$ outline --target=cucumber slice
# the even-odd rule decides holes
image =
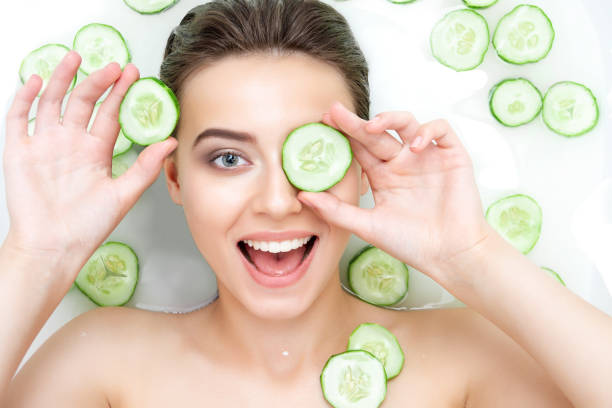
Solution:
[[[320,376],[321,387],[325,399],[335,408],[371,408],[378,407],[386,397],[387,383],[385,371],[381,362],[369,352],[362,350],[352,350],[330,356],[327,361]]]
[[[502,198],[490,205],[486,212],[485,218],[492,227],[513,246],[524,254],[527,254],[534,247],[540,236],[542,221],[542,211],[540,206],[532,197],[522,194],[517,194]]]
[[[121,104],[119,114],[119,121],[124,134],[127,138],[137,144],[145,146],[167,139],[173,132],[177,124],[180,113],[179,103],[173,91],[157,78],[147,77],[138,80],[130,86]]]
[[[492,115],[503,125],[510,127],[520,126],[530,122],[536,118],[542,109],[542,96],[539,90],[528,80],[524,78],[516,78],[503,80],[493,87],[490,93],[490,102],[489,104]]]
[[[99,247],[85,264],[79,273],[73,284],[95,303],[100,306],[121,306],[128,302],[135,290],[139,276],[139,266],[138,259],[134,251],[127,245],[121,242],[109,241]]]
[[[390,380],[399,374],[404,364],[404,355],[397,339],[387,328],[375,323],[363,323],[356,328],[350,336],[347,348],[349,350],[356,350],[361,349],[369,352],[381,361],[385,369],[387,380]]]
[[[166,10],[176,4],[179,0],[124,0],[124,3],[129,7],[135,11],[141,14],[156,14]]]
[[[29,53],[22,61],[19,71],[20,81],[25,84],[31,75],[35,74],[41,77],[43,84],[38,95],[39,97],[46,88],[49,80],[57,66],[70,50],[69,48],[61,44],[47,44]],[[68,90],[69,93],[74,88],[76,81],[76,74]]]
[[[412,3],[416,0],[387,0],[390,2],[396,4],[405,4]]]
[[[357,294],[360,298],[368,303],[378,306],[388,306],[399,302],[405,297],[408,291],[409,283],[409,269],[404,263],[398,260],[376,247],[369,245],[364,248],[350,260],[348,267],[348,281],[350,289]]]
[[[81,55],[82,59],[80,70],[87,75],[95,71],[103,68],[111,62],[118,62],[122,69],[131,61],[131,55],[124,39],[120,32],[112,26],[98,23],[93,23],[85,26],[80,29],[75,36],[73,44],[73,48]]]
[[[497,26],[493,36],[493,45],[501,59],[509,63],[518,64],[535,63],[547,56],[553,45],[555,34],[551,21],[541,8],[536,6],[523,4],[518,6],[502,17]]]
[[[440,63],[457,71],[464,71],[474,69],[483,62],[488,46],[490,37],[487,23],[483,16],[471,9],[460,9],[448,13],[435,25],[430,37],[430,43],[432,54]]]
[[[112,178],[116,178],[120,176],[126,172],[134,163],[138,157],[138,152],[134,149],[129,149],[129,150],[112,158],[112,162],[111,173]]]
[[[469,7],[474,8],[487,8],[497,3],[499,1],[497,0],[463,0],[464,4]]]
[[[553,131],[561,135],[568,137],[573,137],[582,135],[593,129],[597,123],[599,118],[599,110],[597,101],[590,89],[581,84],[569,81],[563,81],[555,84],[550,87],[544,96],[543,115],[543,120],[548,127]]]
[[[132,146],[133,142],[128,139],[124,136],[123,132],[120,128],[113,150],[113,158],[129,150]],[[102,103],[103,102],[97,102],[92,113],[91,119],[88,126],[88,132],[89,132],[97,115],[97,113]]]
[[[324,191],[335,185],[344,177],[352,162],[352,152],[349,141],[341,132],[330,126],[316,122],[303,125],[293,130],[285,139],[282,150],[282,167],[290,183],[299,189],[306,191]]]
[[[547,267],[542,267],[540,268],[546,271],[550,274],[550,276],[554,278],[564,286],[566,286],[565,282],[564,281],[558,273],[551,269]]]

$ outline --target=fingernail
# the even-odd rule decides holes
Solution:
[[[422,141],[422,137],[420,136],[418,136],[412,143],[410,147],[413,148],[415,148],[419,146]]]

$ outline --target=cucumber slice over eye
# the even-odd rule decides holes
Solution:
[[[487,8],[497,3],[499,1],[497,0],[463,0],[464,4],[469,7],[474,8]]]
[[[377,358],[384,366],[388,381],[399,374],[404,364],[404,355],[397,339],[387,328],[375,323],[363,323],[356,328],[350,336],[347,348],[349,350],[364,350],[369,352]]]
[[[569,81],[563,81],[555,84],[550,87],[544,97],[543,112],[543,120],[548,127],[553,131],[561,135],[568,137],[580,136],[588,132],[594,128],[598,121],[599,117],[599,110],[597,101],[590,89],[581,84]]]
[[[179,119],[180,111],[179,104],[174,92],[158,79],[153,77],[141,78],[132,84],[128,90],[120,106],[119,119],[124,135],[133,142],[140,145],[149,145],[167,139],[173,132]]]
[[[43,84],[38,95],[39,97],[45,89],[56,67],[70,50],[69,48],[61,44],[47,44],[29,53],[22,61],[19,71],[20,81],[25,84],[31,75],[35,74],[41,77]],[[74,88],[76,81],[76,74],[68,90],[69,93]]]
[[[360,298],[368,303],[378,306],[388,306],[399,302],[405,297],[408,291],[409,283],[409,269],[404,263],[398,260],[376,247],[369,245],[364,248],[350,260],[348,267],[348,281],[350,289],[357,294]]]
[[[126,172],[134,163],[138,157],[138,152],[134,149],[130,149],[125,152],[114,157],[113,157],[112,161],[111,174],[112,178],[116,178],[120,176]]]
[[[122,70],[131,60],[131,55],[124,39],[120,32],[112,26],[98,23],[92,23],[81,28],[75,36],[73,44],[73,49],[81,55],[82,59],[80,70],[87,75],[95,71],[103,68],[111,62],[118,62]]]
[[[460,9],[448,13],[435,25],[430,37],[430,45],[433,55],[440,63],[457,71],[464,71],[474,69],[483,62],[488,46],[490,37],[487,23],[483,16],[471,9]]]
[[[321,387],[325,399],[335,408],[374,408],[379,406],[385,398],[387,389],[387,381],[385,371],[381,362],[369,352],[362,350],[351,350],[331,356],[327,361],[320,376]]]
[[[536,118],[542,109],[542,96],[539,90],[528,80],[524,78],[517,78],[513,79],[507,79],[502,81],[493,87],[490,93],[490,102],[489,104],[492,115],[503,125],[510,127],[516,127],[530,122]]]
[[[166,10],[176,4],[179,0],[124,0],[124,3],[129,7],[135,11],[141,14],[156,14]]]
[[[551,277],[552,277],[562,284],[563,286],[567,286],[566,285],[564,281],[558,273],[551,269],[547,267],[541,267],[541,269],[542,269],[549,273]]]
[[[285,139],[282,150],[282,167],[290,183],[300,190],[317,192],[327,190],[339,182],[347,172],[352,162],[352,152],[349,141],[341,132],[330,126],[316,122],[303,125],[293,130]]]
[[[517,194],[502,198],[490,205],[486,212],[485,218],[490,225],[508,242],[525,255],[534,247],[540,236],[542,221],[542,211],[540,206],[532,197],[522,194]]]
[[[500,58],[509,63],[516,64],[524,64],[537,62],[547,56],[553,44],[555,33],[551,21],[541,8],[533,5],[519,5],[502,17],[497,26],[493,36],[493,45],[497,52]]]
[[[121,306],[128,302],[135,290],[139,276],[139,268],[138,259],[134,251],[125,243],[109,241],[99,247],[82,268],[74,282],[76,287],[99,306]]]

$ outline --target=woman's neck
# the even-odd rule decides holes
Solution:
[[[268,376],[275,381],[291,381],[291,377],[309,368],[313,364],[320,365],[332,354],[340,352],[345,348],[348,337],[353,329],[356,318],[364,304],[341,288],[338,272],[337,268],[332,277],[319,297],[300,315],[290,319],[270,320],[261,318],[253,314],[228,291],[219,284],[219,298],[210,306],[208,330],[213,329],[216,337],[234,352],[239,354],[242,368],[247,367],[259,375]]]

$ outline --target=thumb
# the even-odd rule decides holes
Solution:
[[[126,212],[132,207],[143,193],[158,177],[164,160],[178,145],[178,141],[174,137],[170,137],[162,142],[155,143],[148,146],[139,154],[137,159],[131,167],[123,174],[114,180],[116,184],[120,201],[122,204],[122,210]]]
[[[368,209],[364,209],[342,201],[332,194],[327,192],[308,192],[302,191],[297,194],[299,200],[315,210],[323,219],[332,224],[352,232],[364,239],[369,236],[370,224],[370,215]]]

